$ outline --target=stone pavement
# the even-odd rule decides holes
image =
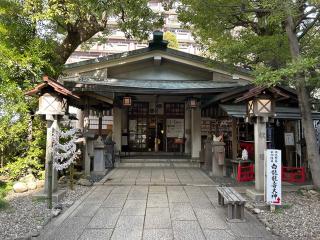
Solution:
[[[166,168],[116,168],[103,180],[104,184],[96,185],[63,214],[47,226],[38,239],[60,240],[100,240],[104,239],[121,240],[149,240],[153,239],[164,240],[173,239],[177,240],[248,239],[275,239],[256,218],[246,212],[246,222],[240,223],[232,223],[226,222],[226,209],[218,206],[216,186],[200,169],[186,168],[182,169]]]

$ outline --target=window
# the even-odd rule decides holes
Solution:
[[[165,113],[166,115],[177,116],[184,116],[185,110],[185,108],[184,103],[165,103]]]
[[[105,110],[103,111],[102,124],[102,129],[108,129],[108,127],[113,125],[113,120],[112,111],[110,110]],[[96,130],[100,129],[99,128],[99,117],[94,115],[93,116],[93,111],[91,111],[89,117],[89,129]]]

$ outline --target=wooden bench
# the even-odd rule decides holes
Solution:
[[[226,203],[228,208],[227,219],[229,221],[243,221],[244,219],[244,206],[246,202],[246,200],[237,192],[231,187],[217,187],[218,195],[218,204],[224,206]]]

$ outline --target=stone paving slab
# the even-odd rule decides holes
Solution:
[[[143,240],[173,240],[173,236],[172,229],[144,229],[143,236]]]
[[[43,237],[45,238],[41,238],[39,239],[54,240],[67,240],[65,239],[72,240],[77,240],[80,236],[89,222],[91,218],[89,217],[71,217],[64,222],[62,226],[57,229],[58,230],[53,233],[55,234],[48,236]]]
[[[94,217],[91,220],[87,227],[90,228],[112,228],[116,225],[117,221],[118,218],[121,212],[121,208],[100,208],[96,213]]]
[[[126,193],[121,194],[115,193],[111,193],[103,203],[102,203],[101,207],[118,207],[123,208],[125,201],[126,203],[127,195]]]
[[[147,207],[164,207],[162,208],[168,207],[168,201],[167,194],[165,193],[150,193],[149,191],[148,199],[148,203]]]
[[[145,229],[154,229],[161,228],[159,229],[166,228],[171,228],[171,222],[169,208],[147,208],[146,213],[145,222],[145,226],[144,224]]]
[[[113,229],[85,229],[81,236],[78,240],[89,240],[93,239],[98,240],[106,240],[110,239],[113,231]]]
[[[173,221],[176,220],[191,220],[196,221],[197,219],[194,213],[194,211],[190,203],[181,203],[173,202],[175,203],[170,203],[170,208],[171,218]]]
[[[201,240],[205,240],[205,238],[200,226],[198,222],[196,221],[174,221],[172,222],[173,228],[174,239],[179,240],[196,240],[194,239]]]
[[[136,168],[125,169],[119,168],[110,172],[101,183],[93,188],[90,193],[77,202],[73,208],[48,225],[49,231],[43,233],[36,239],[61,240],[98,240],[102,239],[123,240],[175,240],[252,239],[275,239],[255,217],[246,212],[246,223],[232,223],[226,222],[226,209],[218,205],[216,184],[199,169]],[[175,181],[174,185],[169,185],[167,181]],[[104,180],[109,178],[109,180],[103,184]]]
[[[121,215],[138,216],[143,216],[145,215],[146,203],[148,201],[144,200],[127,200],[122,210]]]

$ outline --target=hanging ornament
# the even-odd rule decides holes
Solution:
[[[77,129],[72,129],[65,131],[67,132],[60,131],[62,130],[55,130],[53,133],[53,167],[57,170],[62,170],[67,168],[73,163],[77,156],[76,147],[76,143],[77,137],[75,133],[77,132]],[[60,143],[62,139],[71,139],[63,143]]]

